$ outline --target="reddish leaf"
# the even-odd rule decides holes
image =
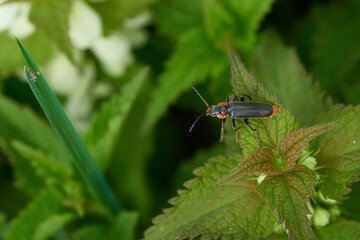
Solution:
[[[278,148],[280,152],[284,155],[284,159],[286,164],[286,169],[291,169],[295,165],[297,160],[301,154],[301,151],[309,146],[309,141],[318,136],[324,133],[337,125],[340,122],[335,122],[325,123],[310,127],[300,129],[300,130],[287,134],[280,142]]]
[[[285,228],[289,230],[289,240],[311,239],[315,239],[315,237],[311,227],[311,223],[307,216],[310,212],[307,206],[309,199],[313,194],[313,187],[317,179],[315,173],[307,167],[303,165],[298,165],[291,171],[287,171],[279,175],[267,176],[264,181],[262,181],[258,188],[261,198],[269,204],[272,211],[276,210],[280,224],[285,221]]]
[[[266,148],[261,148],[251,154],[247,157],[234,169],[231,172],[220,179],[217,185],[222,185],[228,182],[232,181],[241,177],[245,174],[250,175],[259,175],[263,173],[268,174],[273,174],[277,172],[276,166],[273,162],[273,158],[274,158],[272,149]]]

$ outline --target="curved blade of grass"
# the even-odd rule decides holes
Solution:
[[[64,111],[59,101],[48,85],[40,72],[40,71],[26,50],[18,40],[16,39],[23,55],[30,69],[25,68],[25,74],[28,82],[34,94],[44,111],[50,123],[73,157],[73,164],[83,179],[90,187],[98,198],[114,213],[118,213],[121,209],[119,204],[116,199],[114,194],[90,154],[85,145],[80,138]]]

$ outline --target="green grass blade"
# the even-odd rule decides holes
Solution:
[[[108,184],[95,163],[89,152],[66,115],[59,101],[46,82],[39,69],[28,53],[19,41],[17,40],[21,51],[30,69],[25,69],[25,74],[28,82],[34,94],[44,111],[48,119],[52,126],[73,157],[73,164],[84,180],[88,184],[95,194],[112,212],[117,213],[121,210],[121,208]]]

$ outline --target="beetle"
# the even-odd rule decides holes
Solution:
[[[207,109],[206,113],[199,116],[195,121],[191,127],[190,132],[191,132],[194,126],[199,119],[203,116],[207,116],[216,117],[222,120],[222,125],[220,138],[220,142],[224,141],[223,140],[224,132],[224,128],[226,121],[227,117],[232,118],[232,124],[233,128],[236,132],[236,142],[239,143],[239,137],[238,132],[239,128],[236,125],[235,120],[239,119],[243,119],[245,123],[249,128],[255,132],[259,146],[261,145],[256,129],[252,128],[247,119],[261,119],[270,118],[274,116],[281,111],[279,107],[271,105],[266,103],[246,102],[244,101],[246,97],[252,100],[251,96],[245,95],[240,95],[240,101],[237,101],[236,95],[232,95],[231,101],[229,101],[229,97],[226,98],[226,102],[222,102],[215,105],[210,106],[196,89],[193,85],[191,85],[193,89],[199,96],[206,105]]]

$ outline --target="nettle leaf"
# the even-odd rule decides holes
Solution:
[[[176,173],[173,177],[174,187],[174,189],[182,188],[184,182],[189,181],[187,180],[193,179],[194,175],[193,174],[193,170],[202,166],[212,157],[220,155],[225,155],[231,153],[235,153],[235,151],[233,152],[228,151],[228,148],[225,147],[224,144],[217,144],[212,147],[213,148],[202,149],[198,151],[189,159],[182,161],[179,165]]]
[[[185,1],[181,0],[165,0],[158,4],[154,5],[154,19],[161,31],[165,32],[175,38],[179,38],[180,37],[195,26],[202,26],[202,1],[200,0]]]
[[[114,152],[119,135],[122,128],[141,87],[146,79],[148,69],[144,68],[138,73],[124,86],[119,94],[115,96],[107,103],[103,106],[102,110],[93,117],[91,124],[84,136],[84,141],[98,165],[102,170],[106,169]]]
[[[28,193],[34,193],[44,188],[46,182],[41,177],[36,174],[35,169],[31,166],[30,162],[17,152],[11,145],[6,143],[7,142],[0,138],[0,150],[5,154],[14,170],[14,185],[18,188]]]
[[[217,76],[227,67],[227,58],[225,53],[215,47],[214,45],[206,35],[203,29],[199,28],[195,28],[184,35],[180,40],[174,55],[172,57],[167,64],[166,70],[159,76],[159,85],[155,90],[146,115],[143,127],[144,131],[150,129],[157,120],[165,111],[169,104],[175,100],[181,93],[190,87],[192,82],[203,80],[209,75],[212,76]]]
[[[303,150],[309,146],[309,141],[326,132],[340,123],[338,122],[331,122],[329,123],[325,123],[310,127],[306,127],[294,132],[288,134],[281,140],[279,144],[278,149],[280,153],[283,157],[286,165],[287,170],[291,169],[296,163],[296,161],[300,156]]]
[[[42,190],[47,186],[56,186],[57,188],[62,190],[66,199],[66,204],[75,210],[81,215],[82,215],[84,211],[83,206],[85,193],[83,184],[82,184],[75,180],[77,176],[76,176],[71,167],[68,166],[58,160],[51,155],[44,154],[43,152],[34,149],[18,141],[13,141],[12,146],[18,155],[24,159],[21,161],[26,161],[32,168],[30,173],[22,169],[22,165],[15,165],[20,168],[17,172],[22,175],[17,176],[17,183],[20,184],[21,188],[29,192],[33,192]],[[60,215],[61,216],[54,216],[54,220],[50,220],[55,223],[55,220],[60,222],[68,217]],[[32,186],[35,185],[36,189]],[[33,187],[30,190],[29,187]]]
[[[226,36],[229,32],[229,26],[233,26],[235,23],[233,18],[227,10],[223,3],[227,1],[207,0],[203,0],[204,18],[206,30],[208,35],[213,39],[217,39],[224,40],[224,38],[231,36]]]
[[[320,88],[319,84],[314,83],[311,76],[307,73],[297,55],[295,49],[285,46],[278,35],[273,31],[266,31],[263,36],[261,41],[259,50],[252,59],[252,69],[259,82],[263,83],[265,88],[275,94],[280,102],[288,107],[291,112],[302,125],[305,125],[314,120],[317,115],[327,109],[330,108],[331,102],[330,98],[325,98],[324,93]]]
[[[210,38],[214,39],[219,46],[219,42],[228,49],[232,49],[235,46],[244,50],[249,50],[252,46],[256,39],[256,31],[262,19],[270,9],[271,6],[274,1],[270,0],[234,1],[230,0],[203,0],[204,24]]]
[[[244,179],[240,179],[220,187],[216,187],[216,183],[221,176],[233,168],[238,162],[242,160],[242,156],[238,154],[225,157],[220,156],[210,159],[208,163],[202,168],[198,168],[193,172],[199,177],[189,181],[184,184],[187,190],[179,190],[179,196],[169,201],[175,207],[164,210],[164,214],[157,217],[153,220],[154,226],[148,229],[145,233],[145,239],[183,239],[188,238],[192,239],[196,236],[201,236],[201,239],[216,239],[220,237],[223,239],[257,239],[267,235],[271,232],[275,222],[274,216],[256,192],[257,182]]]
[[[321,124],[312,127],[304,128],[288,134],[283,138],[275,149],[263,148],[257,150],[248,156],[233,170],[219,181],[218,185],[221,185],[239,178],[245,174],[250,175],[255,175],[259,176],[260,174],[273,175],[279,174],[285,170],[289,170],[294,167],[303,150],[309,146],[309,141],[336,126],[339,122],[333,122],[329,123]]]
[[[253,119],[249,120],[250,125],[257,130],[262,147],[273,149],[277,146],[281,139],[287,134],[298,129],[300,125],[290,113],[288,109],[280,104],[274,96],[270,96],[268,92],[264,90],[262,86],[256,82],[255,77],[247,71],[237,54],[231,53],[230,58],[232,78],[230,79],[234,89],[234,93],[238,96],[245,95],[245,94],[251,96],[255,102],[262,102],[271,104],[280,108],[281,112],[269,119]],[[243,149],[243,153],[246,157],[253,152],[260,148],[256,136],[254,132],[241,121],[240,130],[240,142]]]
[[[29,108],[20,105],[3,96],[0,96],[0,136],[8,143],[15,139],[16,139],[32,147],[37,148],[47,153],[51,153],[58,159],[65,163],[69,161],[69,156],[63,144],[59,140],[48,124],[47,124]]]
[[[13,226],[9,233],[8,238],[10,240],[42,239],[44,238],[33,238],[37,236],[40,237],[45,237],[51,234],[47,231],[44,235],[39,233],[39,229],[43,229],[44,223],[50,229],[54,232],[60,228],[68,221],[72,219],[71,217],[67,217],[61,221],[56,221],[52,222],[48,220],[60,215],[58,214],[68,214],[72,212],[69,209],[65,207],[63,202],[64,200],[63,196],[60,193],[53,189],[45,190],[36,196],[25,209],[21,211],[19,216],[13,221]]]
[[[349,153],[336,157],[330,159],[326,161],[326,165],[323,169],[319,169],[319,171],[322,175],[322,182],[320,189],[327,197],[340,200],[343,196],[351,191],[350,185],[354,182],[360,180],[360,151],[354,151]]]
[[[217,185],[222,185],[228,182],[232,181],[241,177],[245,174],[250,175],[254,175],[267,174],[271,175],[279,172],[278,171],[273,161],[274,157],[273,149],[265,148],[261,148],[251,154],[245,158],[243,162],[242,162],[234,169],[230,173],[226,175],[221,179],[219,181]]]
[[[37,28],[44,32],[57,46],[61,51],[65,53],[68,58],[72,61],[74,61],[72,50],[72,47],[68,33],[68,19],[73,1],[69,0],[58,1],[56,0],[38,0],[34,1],[30,12],[30,17],[31,21],[35,24]]]
[[[55,214],[47,219],[38,226],[34,234],[32,239],[37,240],[44,240],[49,239],[52,235],[52,234],[66,225],[66,223],[70,222],[71,220],[75,219],[76,215],[73,213],[69,212],[67,213]]]
[[[262,181],[258,187],[261,198],[269,204],[272,211],[276,210],[280,224],[285,221],[285,228],[289,230],[289,239],[294,239],[298,240],[303,239],[315,239],[315,237],[311,227],[311,223],[306,215],[311,213],[307,206],[308,199],[313,196],[313,188],[317,179],[316,174],[309,168],[303,165],[298,165],[292,170],[279,175],[268,176]]]
[[[316,233],[316,239],[319,240],[329,240],[327,239],[336,240],[349,240],[360,239],[360,224],[359,222],[351,221],[339,221],[331,224],[323,228],[318,229],[315,233]]]
[[[329,197],[333,199],[341,200],[344,194],[348,193],[350,190],[350,186],[352,183],[360,178],[360,127],[356,119],[360,119],[360,106],[355,107],[351,106],[335,105],[329,111],[318,118],[316,122],[331,121],[338,121],[340,122],[339,126],[331,131],[327,134],[320,137],[316,147],[321,150],[317,156],[317,161],[319,166],[323,166],[317,171],[322,175],[320,188],[325,197]]]
[[[57,182],[63,184],[68,178],[70,174],[70,169],[52,156],[51,155],[47,155],[42,152],[38,150],[35,150],[19,141],[13,141],[12,144],[13,148],[25,159],[26,159],[35,170],[38,175],[45,179],[48,183]]]

